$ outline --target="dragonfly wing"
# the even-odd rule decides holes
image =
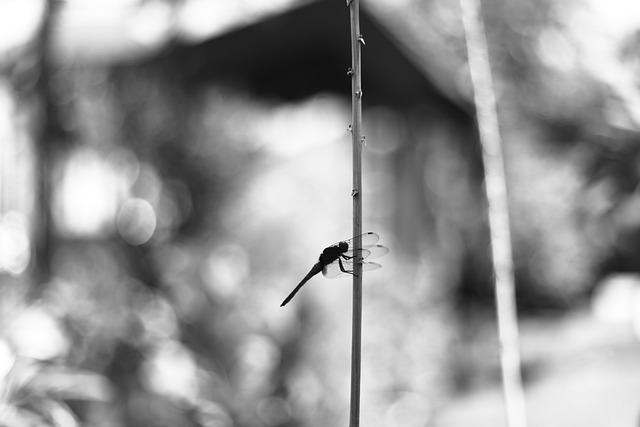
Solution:
[[[388,248],[381,245],[373,245],[366,248],[363,248],[360,252],[361,256],[359,258],[364,259],[373,259],[381,257],[389,252]],[[356,258],[358,257],[354,257],[354,250],[349,250],[344,253],[344,256],[348,258]]]
[[[368,232],[361,235],[362,245],[363,248],[367,248],[370,246],[374,245],[379,239],[379,235],[373,232]]]
[[[379,239],[379,235],[373,232],[362,233],[361,238],[362,244],[362,248],[367,248],[375,244]],[[350,251],[353,251],[355,237],[344,241],[343,242],[347,244]],[[342,242],[338,242],[334,244],[337,245]]]
[[[366,271],[374,270],[378,269],[382,267],[380,264],[372,262],[363,262],[362,267],[363,265],[363,270]]]
[[[373,259],[378,258],[388,253],[390,251],[385,246],[379,245],[373,245],[364,250],[363,249],[363,254],[362,258],[365,259]],[[369,252],[366,256],[364,251]]]
[[[341,270],[340,266],[340,262],[337,260],[325,266],[322,271],[323,275],[328,278],[334,278],[343,275],[348,274]],[[342,267],[347,271],[353,271],[353,260],[346,260],[342,259]]]
[[[349,274],[344,272],[340,268],[338,261],[336,261],[328,265],[323,268],[323,275],[328,278],[335,278]],[[370,262],[362,262],[363,271],[368,271],[377,269],[381,268],[381,265],[376,263]],[[353,271],[353,261],[351,260],[347,261],[343,260],[342,263],[345,270],[349,271]]]

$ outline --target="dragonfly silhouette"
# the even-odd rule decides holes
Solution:
[[[364,270],[373,270],[381,267],[380,264],[364,261],[365,258],[373,259],[381,256],[387,253],[388,249],[383,246],[374,244],[379,240],[379,236],[373,232],[369,232],[361,235],[362,247],[357,255],[354,250],[354,238],[336,243],[324,249],[320,256],[318,261],[309,272],[296,287],[286,298],[282,303],[281,307],[287,304],[307,281],[320,272],[327,278],[334,278],[346,274],[353,274],[353,262],[360,262]]]

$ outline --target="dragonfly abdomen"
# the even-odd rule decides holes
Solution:
[[[323,268],[322,262],[317,262],[312,268],[309,272],[294,289],[287,297],[282,303],[281,306],[282,307],[288,303],[292,299],[302,286],[314,276],[321,272]]]

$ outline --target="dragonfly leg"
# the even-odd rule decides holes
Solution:
[[[346,270],[342,262],[342,258],[338,258],[338,262],[340,270],[344,273],[349,274],[354,274],[353,271]],[[342,256],[347,260],[353,258],[353,257]]]

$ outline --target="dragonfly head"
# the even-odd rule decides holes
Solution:
[[[349,248],[349,247],[348,243],[343,241],[338,244],[338,247],[339,249],[342,253],[347,251]]]

